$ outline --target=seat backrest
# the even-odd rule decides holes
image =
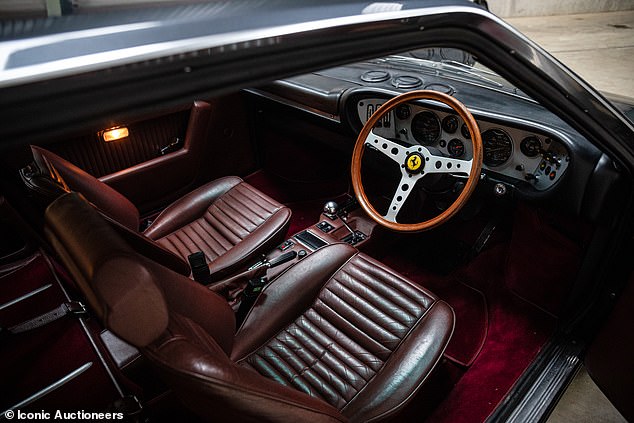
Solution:
[[[51,172],[53,168],[58,173],[71,190],[81,192],[86,198],[100,209],[104,213],[113,219],[130,229],[138,232],[139,228],[139,211],[133,203],[124,196],[107,185],[78,167],[61,157],[49,151],[37,146],[32,145],[31,148],[34,159],[40,169]]]
[[[56,199],[47,209],[45,219],[45,232],[47,237],[102,323],[116,335],[138,348],[156,367],[184,404],[204,418],[215,421],[274,422],[300,421],[323,422],[341,422],[347,420],[340,412],[325,402],[266,378],[246,367],[238,365],[230,359],[235,333],[235,314],[225,300],[208,289],[138,253],[114,229],[80,194],[71,192]]]
[[[72,276],[77,286],[81,290],[93,311],[101,321],[119,337],[136,346],[145,346],[164,333],[168,323],[167,305],[161,290],[154,282],[153,271],[147,260],[137,254],[133,250],[80,194],[71,192],[61,196],[49,205],[45,213],[45,235]]]

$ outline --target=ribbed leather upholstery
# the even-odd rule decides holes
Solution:
[[[186,259],[191,252],[202,251],[207,257],[213,281],[228,276],[251,262],[256,255],[269,251],[283,240],[290,220],[291,213],[289,209],[254,188],[237,177],[225,177],[217,180],[188,194],[164,210],[144,233],[148,237],[154,240],[166,249]]]
[[[282,205],[272,200],[246,183],[241,183],[229,190],[208,208],[201,217],[162,238],[155,240],[161,245],[171,251],[184,257],[196,251],[202,251],[210,260],[214,260],[228,251],[244,240],[282,208]]]
[[[288,326],[281,331],[263,346],[243,360],[241,364],[285,386],[291,387],[327,402],[341,411],[373,380],[410,332],[425,316],[437,300],[430,294],[410,284],[364,255],[356,254],[328,280],[311,306]]]
[[[234,313],[225,300],[210,290],[160,265],[132,250],[97,213],[72,192],[58,199],[47,211],[46,232],[60,256],[79,281],[79,285],[104,324],[118,336],[141,349],[185,405],[207,421],[220,422],[366,422],[383,420],[394,415],[414,396],[441,357],[452,333],[454,317],[451,308],[432,294],[346,244],[329,245],[314,252],[290,267],[263,289],[254,306],[236,332]],[[135,288],[131,291],[122,289],[130,284]]]
[[[324,400],[340,410],[372,379],[409,331],[428,309],[433,300],[423,292],[399,281],[385,271],[370,264],[363,256],[357,255],[326,284],[313,305],[299,318],[246,360],[245,364],[265,376]]]

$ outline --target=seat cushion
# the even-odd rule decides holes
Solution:
[[[212,279],[219,279],[250,263],[258,254],[268,251],[283,240],[286,234],[291,214],[289,209],[254,188],[237,177],[225,177],[207,184],[185,196],[164,210],[144,233],[165,248],[186,259],[193,252],[202,251],[207,257],[212,275]]]
[[[290,269],[265,289],[237,334],[232,357],[243,365],[270,379],[326,401],[354,421],[369,421],[390,415],[402,407],[423,383],[441,357],[453,331],[454,317],[452,309],[429,292],[402,277],[378,262],[346,245],[326,246]]]

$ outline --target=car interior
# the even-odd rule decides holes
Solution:
[[[485,421],[522,382],[543,351],[558,348],[562,339],[575,340],[581,350],[591,341],[603,319],[594,314],[596,302],[613,302],[606,280],[622,283],[628,264],[608,262],[610,236],[620,218],[620,201],[629,188],[617,164],[577,129],[461,50],[433,47],[338,66],[267,83],[153,113],[103,117],[101,126],[57,135],[16,147],[2,158],[0,286],[1,372],[11,384],[2,384],[0,411],[12,409],[79,408],[121,413],[132,420],[279,421],[407,421],[462,422]]]

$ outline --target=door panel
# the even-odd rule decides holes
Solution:
[[[129,131],[129,135],[123,139],[105,143],[97,132],[69,140],[48,144],[44,147],[49,149],[106,183],[132,201],[143,214],[170,202],[193,188],[201,165],[204,148],[208,135],[208,128],[212,107],[208,102],[196,101],[191,109],[183,110],[146,120],[125,125]],[[176,148],[162,154],[161,150],[173,143],[176,139],[180,139]],[[218,103],[213,101],[214,109]]]
[[[201,165],[204,146],[208,135],[209,123],[212,107],[209,103],[197,101],[192,108],[189,117],[182,147],[173,152],[162,155],[100,178],[104,182],[131,200],[140,210],[142,214],[172,201],[191,190]],[[213,103],[215,107],[218,103]]]
[[[160,149],[168,145],[176,138],[183,140],[187,129],[189,110],[179,112],[145,121],[127,125],[129,129],[129,137],[121,140],[107,143],[102,141],[97,133],[95,133],[50,146],[52,151],[68,160],[97,178],[114,173],[160,156]]]
[[[632,332],[634,321],[634,275],[633,275],[608,319],[589,349],[585,359],[585,364],[591,377],[603,392],[625,418],[629,421],[634,421],[634,362],[634,336]]]

